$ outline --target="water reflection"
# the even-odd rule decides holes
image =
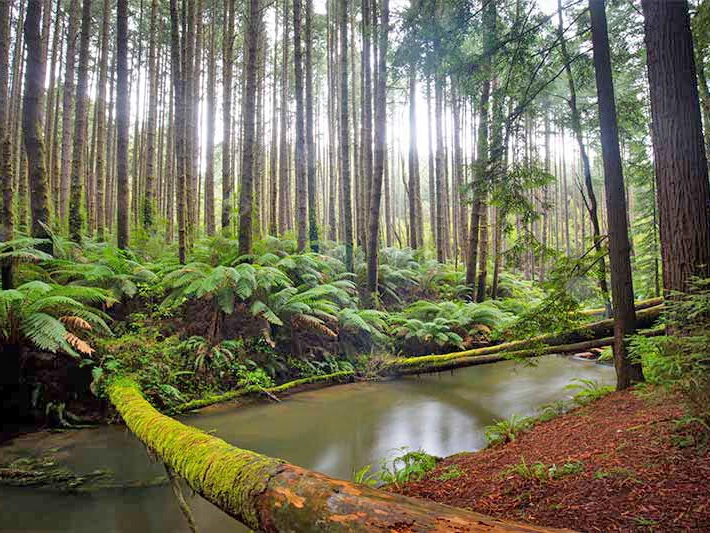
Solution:
[[[480,448],[484,445],[483,428],[494,420],[515,414],[532,414],[541,404],[570,396],[564,388],[575,376],[609,382],[613,381],[613,369],[588,362],[547,356],[534,367],[507,362],[464,369],[455,372],[400,380],[388,383],[362,383],[303,393],[283,403],[258,405],[240,409],[224,409],[185,418],[186,422],[207,430],[238,446],[281,458],[296,464],[340,478],[350,478],[353,471],[368,463],[376,466],[395,449],[405,446],[441,456]],[[88,495],[70,495],[0,487],[0,531],[146,532],[188,531],[168,487],[157,488],[104,491]],[[162,466],[151,463],[139,442],[122,427],[103,427],[99,429],[73,433],[58,444],[62,460],[78,472],[89,472],[98,468],[111,468],[121,481],[146,480],[162,474]],[[217,532],[246,530],[206,501],[194,496],[191,501],[199,529]],[[14,445],[28,447],[20,438]]]

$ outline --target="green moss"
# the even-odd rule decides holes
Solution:
[[[160,413],[145,400],[137,384],[131,378],[118,378],[108,386],[109,398],[133,433],[164,462],[186,481],[191,488],[219,507],[251,528],[257,529],[259,525],[255,503],[257,496],[265,490],[269,481],[281,469],[282,461],[235,447],[220,439],[195,428],[190,427]]]
[[[229,401],[254,394],[259,394],[265,392],[272,394],[278,394],[285,393],[296,387],[312,384],[321,383],[327,384],[344,383],[352,381],[354,375],[354,371],[342,371],[330,374],[307,377],[282,384],[277,386],[264,389],[260,387],[250,386],[241,389],[220,394],[207,395],[202,398],[190,401],[180,405],[173,411],[178,412],[183,412],[200,409],[208,406]]]

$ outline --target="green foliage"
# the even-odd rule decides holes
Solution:
[[[710,425],[710,374],[708,370],[710,363],[710,279],[693,279],[690,292],[686,294],[677,294],[665,302],[665,308],[662,319],[668,329],[669,335],[648,338],[637,335],[630,338],[630,355],[636,360],[641,362],[647,381],[678,392],[683,396],[689,406],[691,415],[702,421],[704,426]]]
[[[363,484],[372,487],[376,487],[379,483],[379,479],[376,473],[372,473],[372,465],[368,464],[356,471],[354,470],[351,477],[354,483]]]
[[[534,421],[529,417],[523,417],[513,414],[507,419],[494,421],[494,424],[484,427],[485,436],[488,446],[495,446],[516,440],[517,435],[530,428]]]
[[[561,466],[554,464],[548,466],[541,462],[536,462],[528,465],[524,457],[521,456],[521,461],[508,467],[503,471],[503,475],[516,475],[529,480],[537,480],[541,482],[546,482],[559,479],[563,477],[580,473],[584,470],[584,463],[578,461],[566,463]]]
[[[415,355],[437,352],[443,349],[457,348],[463,349],[463,338],[452,330],[453,323],[443,318],[438,318],[427,322],[416,319],[409,319],[393,318],[392,321],[395,326],[395,334],[403,349]],[[411,340],[417,340],[416,344],[406,343]]]
[[[540,413],[536,419],[543,422],[551,420],[567,412],[569,408],[566,401],[561,400],[557,400],[557,401],[545,404],[540,407]]]
[[[448,481],[457,479],[464,475],[464,472],[460,470],[457,465],[449,465],[446,469],[441,472],[435,479],[439,481]]]
[[[50,277],[57,283],[85,286],[100,287],[110,291],[116,301],[136,296],[141,285],[147,285],[157,281],[157,276],[151,270],[136,260],[135,256],[126,251],[111,246],[105,245],[94,250],[96,253],[90,254],[81,261],[75,260],[61,259],[50,261],[46,264]]]
[[[574,378],[570,384],[565,387],[565,390],[577,391],[571,400],[580,405],[586,405],[601,398],[614,391],[614,387],[600,384],[602,383],[594,380],[579,378]]]
[[[10,290],[0,290],[0,344],[13,345],[30,344],[40,350],[55,353],[59,351],[79,358],[80,354],[89,355],[93,354],[93,349],[86,340],[81,338],[92,331],[101,334],[110,335],[105,314],[90,306],[100,304],[107,304],[113,301],[104,290],[88,287],[66,286],[45,283],[40,281],[32,281]]]
[[[395,456],[391,459],[385,459],[381,466],[380,479],[385,484],[392,484],[398,487],[408,482],[421,480],[425,474],[433,469],[439,459],[421,450],[409,451],[406,446],[397,450],[401,454]]]

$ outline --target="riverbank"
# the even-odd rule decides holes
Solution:
[[[710,531],[710,455],[706,449],[693,445],[691,430],[679,431],[676,421],[684,415],[677,398],[657,393],[650,398],[628,391],[613,393],[591,404],[536,426],[506,445],[473,453],[462,453],[444,459],[422,481],[410,483],[398,491],[403,494],[470,509],[498,518],[591,532],[634,531]]]

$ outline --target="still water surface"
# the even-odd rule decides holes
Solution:
[[[222,408],[206,413],[184,417],[185,422],[209,431],[235,445],[284,459],[295,464],[341,478],[350,479],[353,471],[366,464],[377,465],[397,448],[423,449],[440,457],[484,447],[484,427],[496,419],[506,418],[512,414],[529,415],[544,403],[568,397],[572,394],[563,388],[575,377],[613,383],[614,368],[557,356],[549,356],[530,366],[504,362],[385,383],[357,383],[302,393],[279,404],[262,404],[241,408]],[[130,532],[135,533],[188,531],[168,486],[150,488],[107,490],[75,495],[20,488],[0,488],[0,531]],[[162,466],[151,462],[141,444],[124,427],[106,426],[99,428],[48,436],[38,443],[31,437],[22,437],[9,444],[11,449],[37,450],[51,448],[58,460],[80,474],[99,469],[113,470],[117,483],[153,479],[164,474]],[[212,532],[247,531],[238,524],[199,496],[189,498],[199,529]]]

